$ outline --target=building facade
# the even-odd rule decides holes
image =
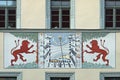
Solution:
[[[53,80],[78,80],[82,79],[87,80],[88,78],[92,80],[120,80],[120,63],[119,59],[120,55],[119,47],[120,41],[120,0],[90,0],[92,1],[84,0],[27,0],[0,0],[0,46],[1,45],[0,52],[1,50],[0,59],[0,80],[28,80],[32,79]]]

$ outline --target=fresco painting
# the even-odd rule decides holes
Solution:
[[[25,69],[36,68],[84,68],[115,68],[115,43],[115,33],[101,32],[62,32],[54,33],[56,32],[43,33],[39,33],[35,32],[37,33],[4,33],[4,67],[8,69],[11,68],[17,69],[21,68]]]
[[[81,58],[80,59],[81,55],[81,39],[82,41],[81,37],[81,33],[42,33],[44,34],[40,33],[39,34],[39,58],[40,56],[39,61],[40,61],[39,63],[39,67],[42,68],[80,68],[82,67]]]
[[[4,53],[5,61],[4,59],[5,65],[4,63],[5,68],[37,68],[38,66],[38,55],[37,55],[38,53],[37,48],[38,50],[37,46],[37,42],[35,38],[37,38],[37,33],[33,33],[31,36],[31,33],[5,33],[4,36],[4,45],[5,43],[4,48],[5,50],[4,51],[5,55]],[[36,36],[34,39],[32,36],[32,35]]]
[[[83,60],[84,60],[83,64],[83,68],[115,68],[115,33],[110,33],[104,32],[106,33],[101,33],[97,32],[99,33],[94,32],[90,33],[92,32],[88,33],[90,32],[86,33],[82,33],[83,37],[83,46],[84,44],[83,49],[83,57],[84,55]]]

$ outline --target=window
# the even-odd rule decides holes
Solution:
[[[16,26],[19,27],[20,26],[19,24],[20,22],[19,23],[20,19],[20,9],[17,8],[20,8],[20,0],[18,0],[18,3],[17,0],[0,0],[0,28],[7,28],[5,29],[12,28],[16,28]]]
[[[109,28],[113,29],[117,29],[120,28],[120,0],[105,0],[105,27],[111,29]]]
[[[46,16],[47,21],[47,25],[48,27],[46,28],[53,29],[69,29],[73,27],[74,25],[74,0],[47,0],[47,11],[46,9],[47,13],[47,18]]]
[[[100,80],[120,80],[120,73],[118,72],[111,72],[107,73],[100,73]]]
[[[105,77],[105,80],[120,80],[120,77]]]
[[[17,77],[0,77],[0,80],[17,80]]]
[[[68,0],[51,0],[51,28],[69,28],[70,26],[70,1]]]
[[[74,73],[46,73],[46,80],[74,80]]]
[[[19,72],[0,72],[0,80],[22,80],[21,77],[21,73]]]
[[[70,80],[70,77],[50,77],[50,80]]]

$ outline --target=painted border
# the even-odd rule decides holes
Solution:
[[[107,30],[103,29],[0,29],[0,32],[6,33],[13,32],[37,32],[48,33],[53,32],[51,33],[56,32],[56,33],[63,32],[109,32],[113,33],[111,32],[115,33],[119,33],[120,31],[120,29],[105,29]]]

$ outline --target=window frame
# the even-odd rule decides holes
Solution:
[[[106,20],[105,22],[106,17],[105,19],[106,16],[105,11],[106,9],[105,2],[106,4],[105,0],[100,0],[100,29],[120,29],[120,27],[116,27],[115,24],[117,24],[113,22],[114,26],[109,28],[110,27],[106,27],[105,24]],[[114,11],[113,12],[115,13],[115,9],[120,9],[120,5],[119,7],[107,7],[107,9],[113,9]],[[113,18],[114,16],[113,21],[114,21],[116,16],[113,14]]]
[[[18,80],[22,80],[22,72],[0,72],[0,77],[16,77],[17,79]]]
[[[51,77],[69,77],[70,79],[71,80],[75,80],[75,73],[74,72],[64,73],[66,72],[61,73],[63,72],[60,73],[56,72],[46,72],[45,75],[45,80],[50,80]]]
[[[5,10],[8,10],[10,8],[16,8],[16,24],[15,28],[8,28],[7,25],[9,23],[7,22],[8,23],[6,24],[5,25],[5,26],[0,28],[1,29],[20,29],[21,27],[21,0],[16,0],[16,6],[7,6],[9,7],[4,6],[0,6],[1,8],[5,8]],[[6,23],[6,21],[8,21],[8,19],[5,18],[5,22]],[[7,15],[9,14],[5,14],[6,17],[9,17]]]
[[[67,29],[75,29],[75,0],[70,0],[70,27],[68,28]],[[46,0],[46,29],[52,29],[51,27],[51,0]],[[58,28],[58,29],[64,29],[64,28]],[[53,28],[53,29],[55,29]],[[65,29],[66,29],[66,28]]]
[[[120,77],[120,72],[101,72],[100,75],[100,80],[106,80],[103,78],[108,77]]]

